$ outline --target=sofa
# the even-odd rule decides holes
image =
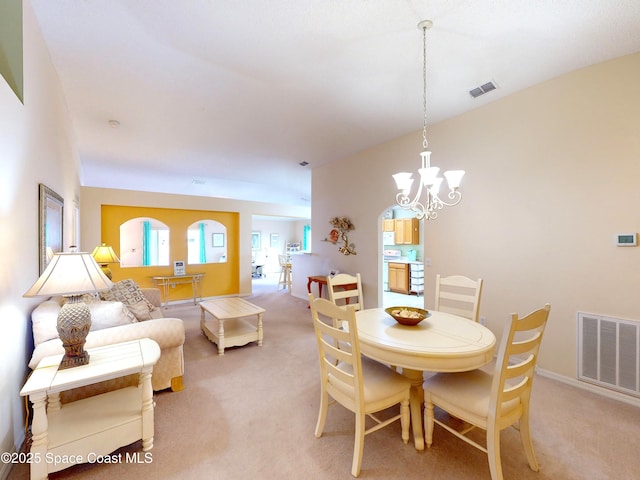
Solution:
[[[160,291],[156,288],[139,288],[135,287],[136,294],[141,298],[132,299],[108,292],[99,298],[88,295],[85,301],[92,313],[92,325],[85,344],[85,350],[98,347],[145,338],[149,338],[157,342],[161,350],[160,358],[153,368],[152,379],[153,390],[158,391],[170,388],[176,392],[183,388],[182,380],[184,372],[183,345],[185,338],[184,322],[179,318],[163,318]],[[34,342],[34,350],[28,367],[33,370],[45,356],[65,353],[56,328],[58,313],[65,300],[61,297],[54,297],[39,304],[32,313],[32,327]],[[67,391],[61,394],[61,401],[65,403],[138,383],[137,374]],[[131,281],[117,283],[131,288]],[[143,303],[147,310],[143,313],[141,307]]]

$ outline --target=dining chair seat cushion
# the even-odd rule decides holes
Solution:
[[[486,427],[493,379],[493,375],[483,370],[479,369],[473,371],[457,373],[441,373],[434,375],[424,382],[425,394],[430,396],[433,403],[441,407],[452,415],[484,428]],[[520,401],[518,397],[503,404],[503,417],[509,417],[520,412]]]
[[[402,396],[410,382],[407,378],[399,374],[392,370],[387,366],[363,356],[361,361],[364,383],[363,387],[364,401],[366,405],[375,405],[383,401],[388,403],[388,398],[395,395]],[[330,376],[330,383],[340,392],[347,396],[354,397],[353,387],[345,383],[333,376]],[[351,366],[340,363],[339,366],[346,371],[352,372]]]

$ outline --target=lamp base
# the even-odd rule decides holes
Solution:
[[[108,266],[107,264],[101,264],[101,269],[104,274],[111,280],[112,280],[112,272]]]
[[[69,368],[89,364],[89,355],[84,349],[85,339],[89,332],[91,325],[91,314],[87,305],[79,299],[82,297],[78,295],[67,296],[67,301],[62,307],[58,315],[57,324],[58,333],[65,350],[65,354],[59,367],[61,369]]]
[[[89,353],[83,350],[82,354],[78,356],[69,356],[66,352],[59,365],[58,369],[61,370],[74,367],[85,365],[89,363]]]

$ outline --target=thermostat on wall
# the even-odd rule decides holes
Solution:
[[[616,242],[617,246],[637,246],[637,233],[622,233],[616,235]]]

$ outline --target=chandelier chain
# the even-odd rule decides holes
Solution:
[[[428,148],[427,133],[427,90],[426,81],[427,83],[426,74],[426,35],[427,27],[423,25],[423,91],[423,147],[425,150]]]

